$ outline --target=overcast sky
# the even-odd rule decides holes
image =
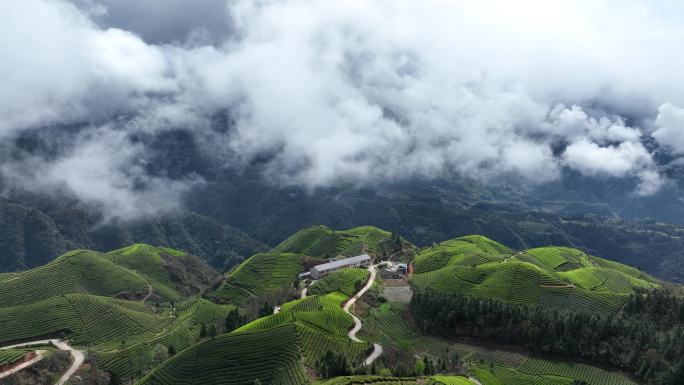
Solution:
[[[58,129],[60,124],[84,123],[91,127],[70,140],[57,159],[29,158],[2,161],[0,174],[13,185],[34,189],[65,189],[112,214],[127,217],[174,208],[181,194],[202,179],[173,180],[148,176],[137,161],[147,148],[131,139],[137,133],[157,133],[173,128],[188,128],[213,156],[235,165],[266,153],[272,155],[268,175],[274,181],[314,188],[344,181],[363,183],[416,176],[437,177],[448,171],[486,181],[509,175],[534,184],[557,180],[564,168],[590,176],[637,179],[634,195],[655,194],[668,183],[652,151],[661,151],[676,159],[684,155],[684,32],[683,3],[674,0],[657,2],[596,0],[561,1],[523,0],[518,1],[374,0],[363,1],[133,0],[24,0],[1,3],[0,60],[0,140],[6,144],[25,130]],[[218,111],[230,111],[236,124],[228,133],[209,129],[209,119]]]

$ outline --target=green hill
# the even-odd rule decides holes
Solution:
[[[252,297],[265,295],[282,287],[292,286],[295,276],[303,270],[301,257],[297,254],[272,252],[268,253],[256,254],[231,271],[217,288],[208,292],[207,296],[218,302],[244,305]]]
[[[358,291],[359,284],[362,287],[368,280],[369,274],[368,270],[359,268],[348,268],[336,271],[313,283],[310,288],[309,292],[312,294],[325,294],[337,291],[350,296]]]
[[[195,383],[231,385],[236,384],[253,385],[255,379],[259,379],[261,383],[282,384],[303,384],[308,383],[303,366],[313,367],[318,359],[330,350],[344,353],[349,360],[358,364],[370,344],[352,342],[346,334],[353,324],[352,318],[340,308],[348,296],[335,292],[324,296],[316,295],[285,304],[279,313],[258,319],[232,332],[201,343],[185,350],[140,381],[138,385],[163,385]]]
[[[191,347],[165,362],[161,367],[151,373],[137,384],[142,385],[182,385],[195,383],[204,385],[221,384],[235,384],[254,385],[256,378],[263,384],[294,385],[306,384],[307,380],[300,359],[301,354],[298,347],[298,339],[296,329],[293,324],[285,324],[270,329],[222,335]]]
[[[442,294],[460,295],[499,300],[507,303],[586,311],[617,312],[636,288],[653,289],[660,287],[658,281],[634,268],[588,255],[579,250],[562,247],[549,247],[533,249],[518,253],[485,237],[469,236],[444,242],[420,252],[414,260],[415,274],[411,282],[416,289]]]
[[[333,258],[339,255],[347,257],[355,256],[364,253],[375,255],[388,255],[395,251],[396,247],[392,240],[392,233],[370,226],[365,226],[344,230],[333,230],[324,226],[314,226],[299,231],[278,245],[273,251],[296,253],[321,258]]]
[[[150,313],[139,303],[89,295],[69,294],[25,305],[0,308],[0,345],[17,340],[34,339],[45,336],[54,336],[63,333],[69,336],[75,345],[86,346],[97,345],[107,342],[118,343],[134,336],[138,336],[157,331],[164,325],[161,318]]]
[[[358,364],[363,356],[363,352],[369,348],[370,344],[352,342],[347,335],[347,331],[354,325],[351,317],[340,308],[349,296],[338,292],[334,292],[326,295],[314,295],[284,304],[280,313],[259,319],[240,328],[237,332],[267,329],[284,324],[294,324],[297,328],[301,343],[301,350],[304,357],[304,363],[308,366],[313,367],[316,361],[328,351],[344,352],[349,361]]]
[[[371,376],[364,376],[360,375],[358,376],[344,376],[331,379],[317,383],[317,384],[322,385],[375,385],[418,385],[416,378],[406,377]]]
[[[214,281],[219,275],[200,258],[191,254],[165,247],[156,247],[144,244],[137,244],[107,253],[105,258],[119,265],[138,272],[154,289],[156,293],[168,298],[182,298],[188,295],[194,295]]]
[[[65,254],[45,265],[20,273],[12,275],[0,281],[0,308],[27,304],[66,294],[86,294],[134,299],[141,299],[149,293],[150,289],[156,294],[168,299],[180,299],[185,295],[199,292],[200,288],[207,284],[218,275],[197,257],[171,249],[139,244],[105,254],[86,250],[76,250]]]

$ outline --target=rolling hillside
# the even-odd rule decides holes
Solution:
[[[249,332],[226,334],[193,346],[165,362],[160,368],[154,371],[137,384],[142,385],[183,385],[195,383],[207,385],[220,384],[254,385],[256,378],[263,384],[294,385],[302,385],[307,383],[306,376],[299,360],[301,354],[298,348],[298,339],[296,329],[293,324],[286,324],[268,329]]]
[[[339,256],[350,257],[365,253],[376,255],[387,255],[396,250],[391,238],[391,233],[371,226],[365,226],[344,230],[333,230],[324,226],[313,226],[299,231],[275,247],[274,251],[295,253],[322,258],[333,258]]]
[[[403,304],[386,302],[380,283],[361,298],[354,311],[363,321],[358,335],[363,342],[354,342],[348,333],[359,324],[341,307],[370,277],[366,269],[346,268],[313,282],[299,282],[295,276],[326,255],[374,251],[385,253],[392,240],[391,234],[368,226],[336,233],[321,226],[300,231],[272,252],[255,254],[221,278],[199,258],[174,249],[138,244],[105,253],[77,250],[64,254],[44,266],[18,273],[0,275],[0,346],[46,338],[68,339],[72,346],[96,354],[98,368],[139,385],[166,385],[195,383],[223,385],[253,385],[256,378],[263,384],[300,385],[315,380],[317,384],[355,384],[496,385],[521,384],[568,385],[579,379],[591,385],[633,385],[626,377],[590,366],[537,358],[529,355],[449,340],[449,335],[431,336],[422,315]],[[594,318],[626,313],[623,306],[628,299],[635,310],[639,305],[637,289],[648,293],[664,284],[639,270],[570,248],[546,247],[518,252],[483,236],[465,236],[420,250],[413,260],[415,272],[410,282],[415,291],[431,294],[426,298],[466,298],[477,308],[480,297],[510,305],[538,305],[542,308],[589,312],[581,323],[596,322]],[[331,352],[344,358],[350,371],[369,375],[319,379],[316,374]],[[442,363],[454,352],[466,366],[457,370],[454,365],[418,377],[417,361],[428,359]],[[374,343],[382,347],[375,369],[361,365],[371,352],[378,351]],[[19,351],[5,351],[0,357],[7,362],[17,359]],[[455,319],[435,305],[433,318]],[[256,312],[252,308],[265,302],[278,306],[274,315],[267,306]],[[308,284],[308,297],[282,303],[301,296],[302,284]],[[455,374],[476,374],[479,383]],[[228,326],[230,317],[238,317],[239,323]],[[279,248],[307,253],[281,252]],[[603,345],[590,350],[605,351]],[[611,346],[611,355],[620,348]]]
[[[415,273],[411,283],[417,290],[443,294],[452,294],[492,299],[514,304],[537,305],[547,308],[568,309],[592,312],[615,313],[636,289],[654,289],[660,287],[659,281],[632,267],[588,255],[579,250],[561,247],[538,248],[516,253],[505,246],[481,236],[470,236],[447,241],[421,251],[414,261]]]
[[[349,268],[340,270],[334,272],[317,281],[311,286],[310,291],[311,294],[325,294],[337,291],[349,296],[358,291],[358,286],[364,284],[368,279],[369,273],[366,269],[356,268]]]
[[[0,281],[0,308],[28,304],[67,294],[86,294],[133,299],[142,299],[151,292],[158,297],[177,300],[187,294],[196,293],[216,277],[217,273],[203,263],[199,258],[169,248],[157,248],[147,245],[138,244],[106,254],[85,250],[76,250],[63,255],[43,266],[12,275]]]
[[[235,385],[253,385],[256,378],[262,383],[283,384],[307,384],[304,366],[311,368],[328,351],[343,352],[348,359],[357,363],[369,347],[367,343],[352,342],[346,334],[353,324],[352,317],[342,311],[341,306],[348,296],[338,292],[325,295],[315,295],[285,304],[279,313],[258,319],[230,333],[206,341],[185,350],[151,373],[137,384],[142,385],[164,385],[193,383]]]
[[[296,275],[303,270],[301,256],[296,254],[272,252],[273,253],[263,253],[254,255],[227,274],[225,278],[218,287],[208,292],[207,296],[218,302],[244,305],[250,298],[265,295],[283,287],[291,286]]]

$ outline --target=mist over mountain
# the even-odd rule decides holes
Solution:
[[[175,148],[174,152],[197,151],[215,167],[237,170],[259,162],[264,178],[279,186],[297,186],[308,192],[341,184],[362,187],[418,179],[468,178],[493,187],[504,179],[537,191],[568,185],[564,175],[575,175],[597,187],[585,192],[569,189],[581,201],[607,185],[616,186],[605,199],[620,215],[675,220],[668,207],[679,207],[679,176],[684,98],[680,87],[682,56],[675,48],[683,35],[674,17],[682,8],[672,1],[648,6],[638,2],[625,2],[616,12],[613,1],[581,2],[553,7],[542,2],[423,4],[408,2],[374,2],[319,4],[303,1],[227,2],[202,1],[193,12],[184,12],[178,2],[147,2],[131,7],[116,2],[33,0],[2,7],[9,21],[2,26],[4,88],[0,96],[1,175],[5,189],[67,192],[109,219],[128,219],[178,210],[187,192],[212,181],[202,167],[171,170],[156,155],[165,138],[182,132],[192,138],[193,148]]]
[[[594,216],[600,220],[653,220],[683,224],[684,96],[680,88],[682,55],[674,48],[683,36],[674,16],[683,11],[674,1],[647,6],[637,2],[582,2],[553,7],[533,0],[507,5],[497,2],[416,4],[408,1],[317,4],[305,1],[201,1],[189,12],[183,2],[140,2],[31,0],[15,5],[0,5],[10,21],[2,26],[0,71],[5,79],[0,96],[0,181],[8,226],[22,225],[27,236],[7,237],[9,268],[31,267],[73,247],[111,249],[135,241],[152,243],[166,239],[197,254],[208,253],[214,267],[224,268],[268,245],[273,246],[300,228],[318,223],[342,227],[370,224],[400,230],[421,245],[484,228],[455,224],[451,216],[471,215],[476,206],[477,221],[506,206],[518,223],[527,215],[552,215],[554,232],[564,233],[560,220],[565,216]],[[199,228],[230,226],[225,253],[211,252]],[[552,240],[517,229],[501,240],[521,248]],[[33,223],[45,223],[43,242],[32,241]],[[585,237],[562,236],[564,243],[588,248]],[[441,209],[408,210],[411,200]],[[176,239],[168,223],[177,223],[187,235]],[[605,255],[613,245],[592,250]],[[665,251],[661,257],[669,261],[676,255]],[[383,209],[367,210],[371,201]],[[650,271],[664,269],[656,261]],[[25,255],[24,262],[9,255]]]
[[[684,385],[684,71],[684,5],[681,1],[601,0],[552,1],[460,0],[1,0],[0,6],[0,385],[133,385]]]

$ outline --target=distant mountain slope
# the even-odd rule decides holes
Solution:
[[[10,271],[23,270],[41,265],[70,250],[77,249],[111,250],[135,243],[155,244],[178,248],[202,257],[212,266],[220,270],[227,269],[258,252],[269,250],[267,246],[242,232],[225,224],[198,214],[183,213],[138,220],[133,222],[100,224],[98,218],[91,216],[86,208],[73,201],[30,196],[19,199],[0,199],[0,271]]]
[[[538,248],[516,253],[512,250],[487,238],[469,236],[443,242],[420,252],[414,261],[416,273],[411,281],[418,291],[449,295],[454,294],[495,300],[522,305],[537,305],[547,308],[552,308],[611,313],[618,311],[636,289],[653,289],[661,287],[658,281],[635,268],[588,255],[579,250],[561,247]]]

